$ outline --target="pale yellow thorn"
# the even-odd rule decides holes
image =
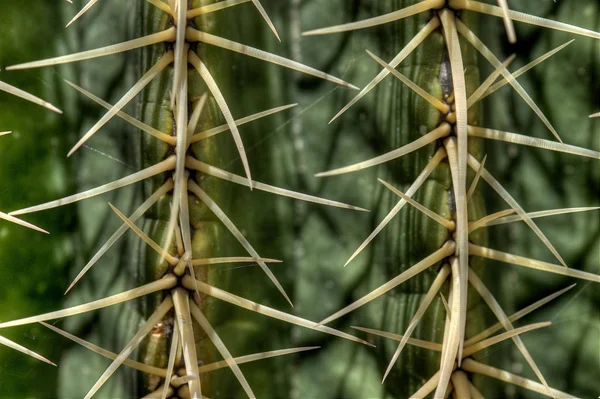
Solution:
[[[410,396],[410,399],[421,399],[426,398],[429,394],[435,390],[438,385],[440,377],[440,371],[438,371],[416,392]]]
[[[197,369],[198,361],[193,328],[193,322],[190,311],[190,305],[188,292],[182,288],[177,288],[172,293],[173,300],[175,308],[175,318],[177,322],[179,331],[185,365],[188,375],[192,375],[195,377],[189,381],[187,385],[195,398],[201,396],[201,381]]]
[[[469,381],[469,388],[470,394],[472,399],[485,399],[482,393]]]
[[[513,21],[517,21],[532,25],[538,26],[555,30],[562,31],[592,38],[600,39],[600,32],[597,32],[572,25],[539,17],[532,15],[512,10],[508,10],[508,15]],[[504,13],[499,7],[482,3],[477,1],[467,0],[450,0],[449,6],[458,9],[465,9],[498,17],[502,17]]]
[[[477,362],[472,359],[465,359],[461,368],[471,373],[483,375],[497,379],[501,381],[515,385],[550,397],[565,398],[576,398],[569,394],[552,388],[550,391],[551,395],[548,395],[548,388],[536,382],[496,368]]]
[[[188,76],[187,70],[188,66],[188,55],[189,45],[183,41],[181,36],[178,32],[177,39],[184,48],[177,48],[182,52],[174,65],[175,73],[179,78],[180,82],[178,87],[172,86],[173,92],[171,99],[171,105],[177,129],[176,133],[176,158],[174,178],[174,187],[168,222],[162,243],[162,248],[167,248],[171,245],[178,218],[185,217],[180,211],[184,196],[187,201],[187,189],[184,194],[182,186],[185,182],[187,174],[184,167],[187,150],[188,98],[187,88]],[[181,222],[182,228],[189,230],[189,224]],[[176,10],[180,18],[181,17],[183,8]],[[171,7],[176,8],[178,3],[174,3]],[[164,256],[161,255],[160,262],[164,261]],[[185,249],[185,251],[191,251],[191,249]],[[191,244],[186,247],[190,248]],[[179,29],[179,33],[183,29]]]
[[[249,398],[254,399],[256,398],[250,386],[238,365],[224,343],[206,318],[196,304],[192,302],[191,305],[191,311],[192,315],[196,320],[202,329],[213,343],[232,371],[242,386],[245,392]]]
[[[193,108],[192,114],[189,119],[187,127],[187,137],[186,148],[191,143],[191,139],[197,126],[206,104],[208,97],[208,93],[203,93],[200,97],[196,102]]]
[[[192,379],[196,378],[195,376],[191,375],[185,375],[185,374],[180,377],[173,378],[171,381],[171,385],[174,387],[179,387],[190,382]],[[186,371],[184,367],[183,371]]]
[[[237,127],[241,126],[245,124],[262,118],[271,115],[294,107],[299,104],[295,103],[274,108],[264,111],[242,118],[238,119],[234,121]],[[191,137],[190,143],[194,143],[221,133],[225,132],[229,130],[229,126],[225,124],[218,126],[208,130],[196,133]]]
[[[569,286],[543,298],[509,316],[509,321],[514,322],[534,311],[556,298],[560,296],[576,286],[576,283]],[[499,322],[474,336],[465,342],[466,347],[472,345],[485,339],[503,328],[502,323]]]
[[[133,126],[170,145],[175,145],[175,138],[156,129],[144,123],[122,111],[119,111],[116,115],[118,116]],[[79,86],[65,79],[64,81],[69,85],[87,97],[108,110],[110,110],[113,106]]]
[[[461,326],[461,316],[463,305],[461,301],[461,296],[464,290],[461,286],[462,282],[468,280],[461,277],[460,272],[460,267],[458,259],[455,256],[451,261],[452,274],[451,281],[451,290],[452,296],[450,299],[450,304],[451,310],[450,319],[446,318],[447,330],[447,338],[445,333],[444,344],[440,364],[440,374],[438,384],[433,398],[442,397],[448,388],[451,375],[455,367],[455,363],[457,356],[461,356],[463,352],[458,349],[464,341],[464,330]],[[465,254],[460,255],[465,257]]]
[[[369,328],[354,326],[350,326],[354,329],[375,335],[394,340],[400,342],[403,340],[404,336],[383,331]],[[432,342],[413,338],[409,338],[407,341],[408,344],[426,349],[433,350],[438,352],[442,352],[442,344]]]
[[[25,227],[33,230],[47,234],[49,234],[49,232],[28,222],[22,220],[11,215],[0,212],[0,219]]]
[[[266,258],[240,257],[221,257],[219,258],[212,258],[194,259],[193,258],[191,262],[193,266],[212,265],[216,264],[235,263],[255,262],[276,263],[280,263],[283,261],[274,259]]]
[[[36,212],[54,208],[76,202],[124,187],[164,172],[172,170],[175,165],[175,156],[170,157],[152,166],[128,176],[95,188],[70,196],[43,204],[34,206],[11,212],[10,215],[17,215]]]
[[[183,78],[187,79],[187,53],[189,46],[185,39],[185,27],[187,24],[187,19],[186,15],[188,6],[181,3],[176,3],[179,5],[175,7],[174,23],[177,28],[174,49],[174,62],[173,79],[171,88],[174,93],[177,93],[178,106],[183,109],[183,105],[180,101],[179,94],[183,88],[181,87]],[[173,96],[171,102],[171,109],[173,109],[176,96]],[[187,102],[184,107],[187,109]],[[186,103],[187,101],[187,92],[186,94]]]
[[[279,42],[281,42],[281,40],[277,31],[274,25],[265,10],[261,4],[259,0],[252,0],[252,2],[259,12],[273,33],[276,37]]]
[[[377,62],[386,69],[407,86],[417,94],[420,96],[443,114],[447,114],[450,110],[449,105],[443,102],[439,99],[427,92],[411,80],[381,59],[371,52],[372,51],[367,50],[365,51]]]
[[[600,207],[575,207],[571,208],[566,208],[550,210],[534,212],[528,213],[528,216],[533,219],[543,217],[553,216],[557,215],[573,213],[592,211],[600,209]],[[486,226],[490,226],[503,224],[518,221],[522,221],[522,219],[518,214],[513,216],[506,216],[486,223]]]
[[[184,175],[180,189],[180,210],[179,217],[184,249],[184,254],[181,259],[184,266],[189,270],[191,277],[195,280],[195,271],[191,262],[193,254],[192,237],[192,229],[190,221],[188,184],[189,180],[189,171],[185,170]],[[175,274],[182,275],[183,271],[179,273],[175,269]],[[199,294],[196,288],[195,291]]]
[[[590,281],[600,283],[600,275],[586,272],[580,270],[562,267],[558,265],[519,256],[479,246],[473,244],[469,244],[469,253],[473,256],[478,256],[490,259],[522,266],[542,271],[571,277]]]
[[[236,42],[188,27],[186,39],[191,42],[197,41],[225,49],[274,64],[332,82],[336,84],[358,90],[357,87],[348,83],[343,80],[313,68],[292,60]]]
[[[415,4],[396,11],[379,16],[355,22],[303,32],[302,35],[304,36],[323,35],[357,30],[385,24],[403,19],[422,12],[443,7],[445,2],[444,0],[424,0]]]
[[[169,51],[157,61],[155,65],[150,68],[144,75],[98,122],[82,137],[68,153],[67,156],[70,156],[97,132],[121,110],[126,105],[138,94],[168,65],[173,62],[173,52]]]
[[[395,194],[406,201],[409,204],[427,216],[435,221],[442,226],[451,231],[455,231],[455,224],[453,221],[443,218],[443,217],[427,208],[418,202],[409,197],[382,179],[378,178],[378,181]]]
[[[58,57],[11,66],[5,69],[9,70],[29,69],[80,61],[119,53],[162,42],[170,42],[175,40],[176,29],[173,27],[161,32],[125,42],[97,49],[81,52]]]
[[[590,118],[596,118],[600,117],[600,112],[597,113],[593,114],[592,114],[588,117]]]
[[[64,113],[62,111],[50,103],[43,100],[27,92],[6,83],[0,81],[0,91],[3,91],[33,103],[39,105],[52,111],[60,114]],[[3,134],[7,134],[5,131]]]
[[[3,136],[8,135],[12,133],[12,131],[3,131],[5,132],[0,132],[0,137]]]
[[[456,207],[456,256],[458,257],[460,285],[460,293],[456,295],[460,304],[452,303],[453,308],[460,310],[455,314],[460,320],[452,320],[449,325],[453,327],[457,323],[459,330],[449,329],[449,339],[458,339],[458,367],[461,363],[466,324],[467,302],[467,280],[468,258],[468,230],[467,183],[467,171],[468,137],[467,132],[468,114],[466,78],[464,72],[465,68],[456,24],[460,22],[453,12],[446,8],[439,14],[448,51],[452,77],[456,123],[454,127],[454,131],[456,138],[452,137],[444,141],[450,166]],[[450,367],[450,358],[445,358],[443,353],[440,382],[436,391],[436,396],[444,394],[450,377],[446,374]],[[451,346],[447,354],[451,354],[455,349]],[[454,311],[451,317],[455,317]]]
[[[504,141],[508,143],[540,148],[547,150],[559,152],[596,159],[600,159],[600,152],[558,142],[507,132],[491,129],[472,126],[468,126],[467,132],[470,136],[491,139],[500,141]]]
[[[82,339],[55,326],[45,322],[40,322],[42,325],[64,337],[106,358],[113,360],[117,358],[117,354],[100,347]],[[166,370],[129,359],[127,359],[122,363],[127,366],[146,373],[164,378],[166,375]]]
[[[169,5],[159,0],[145,0],[149,3],[171,16],[173,16],[173,11]]]
[[[35,323],[48,320],[61,318],[88,312],[117,304],[131,300],[152,293],[172,288],[177,284],[177,278],[174,276],[168,276],[161,279],[134,289],[130,290],[98,300],[84,304],[61,310],[38,315],[8,322],[0,323],[0,329],[5,328]]]
[[[468,212],[466,194],[466,169],[463,174],[460,165],[460,151],[462,147],[456,144],[460,144],[462,135],[458,137],[450,137],[444,141],[444,145],[447,151],[455,199],[456,215],[456,234],[457,246],[455,255],[458,257],[460,284],[461,291],[457,298],[460,302],[459,311],[455,316],[459,318],[458,322],[459,328],[458,336],[459,340],[458,351],[458,367],[461,364],[467,313],[467,283],[468,255]],[[445,390],[447,383],[447,375],[442,372],[442,381]],[[462,137],[462,143],[466,146],[466,141],[467,137]],[[446,358],[446,367],[449,367],[449,360]],[[455,81],[454,85],[456,94],[457,83]],[[468,148],[462,148],[465,152]],[[464,105],[465,101],[460,101]],[[437,390],[441,389],[441,385]]]
[[[478,88],[470,96],[467,101],[467,108],[469,109],[477,102],[482,98],[483,94],[487,92],[491,85],[495,82],[498,77],[512,62],[516,57],[514,54],[510,56],[492,72]]]
[[[495,178],[483,167],[481,175],[486,182],[504,199],[511,208],[515,210],[535,233],[546,246],[561,263],[566,268],[568,267],[558,252],[539,228],[532,220],[523,209]],[[470,154],[468,159],[469,165],[474,171],[480,168],[480,163],[472,156]]]
[[[478,183],[481,176],[481,172],[485,165],[487,158],[487,154],[485,154],[480,165],[480,167],[477,171],[475,176],[468,190],[466,198],[468,203],[468,201],[470,201],[473,194],[476,188]]]
[[[492,222],[498,219],[511,214],[515,213],[514,209],[509,209],[501,211],[488,215],[487,215],[474,222],[469,222],[469,234],[476,230],[483,227],[488,226]],[[521,220],[523,219],[518,219]]]
[[[110,203],[107,203],[110,207],[119,217],[132,231],[155,251],[160,255],[165,257],[169,264],[173,265],[177,264],[178,260],[164,250],[153,240],[139,228],[121,212],[114,206]]]
[[[235,363],[240,364],[276,357],[319,349],[321,346],[312,346],[308,347],[302,347],[279,350],[270,351],[248,355],[237,357],[234,358]],[[200,374],[227,367],[228,367],[227,361],[219,361],[217,362],[211,363],[197,367]]]
[[[519,335],[538,329],[550,326],[553,323],[549,322],[541,322],[528,325],[511,330],[469,346],[466,346],[463,353],[463,357],[467,357],[486,348],[496,344],[513,337],[514,336]]]
[[[344,167],[325,172],[315,174],[316,177],[324,177],[337,175],[359,171],[368,168],[394,160],[419,149],[441,138],[446,137],[451,133],[451,126],[446,122],[442,122],[438,127],[408,144],[384,154],[368,160]]]
[[[339,202],[325,199],[269,185],[259,182],[253,181],[253,188],[263,191],[304,201],[345,209],[369,212],[366,209]],[[198,160],[190,156],[186,160],[186,167],[236,184],[247,186],[249,185],[248,179],[223,170]]]
[[[469,387],[469,379],[466,374],[462,370],[457,370],[451,373],[451,381],[457,398],[464,399],[472,399]]]
[[[96,264],[96,263],[129,228],[127,224],[125,222],[101,247],[75,278],[65,292],[66,295],[87,272],[92,267]],[[170,179],[147,199],[128,219],[134,223],[161,198],[168,192],[173,189],[173,183],[172,179]]]
[[[3,345],[20,352],[24,354],[32,357],[45,363],[49,364],[53,366],[58,366],[49,360],[33,351],[22,346],[0,335],[0,345]]]
[[[174,230],[175,234],[175,245],[177,253],[177,254],[180,258],[184,255],[185,249],[184,251],[183,239],[181,235],[181,231],[178,223]],[[191,255],[190,258],[191,260]]]
[[[190,180],[189,185],[189,190],[195,194],[217,217],[220,220],[252,257],[257,258],[261,258],[253,247],[235,225],[214,201],[194,182]],[[280,292],[286,299],[291,306],[293,306],[291,300],[275,276],[266,264],[265,262],[259,261],[257,263],[273,283]]]
[[[506,331],[510,331],[514,330],[514,327],[495,298],[475,273],[469,268],[468,278],[470,283],[475,289],[493,312],[496,317],[503,325]],[[550,389],[545,379],[534,360],[525,346],[521,338],[518,335],[511,338],[525,359],[547,391],[550,392]]]
[[[186,375],[187,369],[183,368],[179,370],[182,372],[182,376],[173,378],[170,381],[170,386],[179,388],[185,384],[189,383],[195,376],[191,375]]]
[[[189,52],[189,62],[193,65],[208,87],[219,107],[227,123],[232,135],[243,165],[249,184],[249,187],[252,191],[252,181],[250,168],[242,139],[236,125],[226,101],[212,76],[206,66],[194,52]]]
[[[446,313],[447,318],[450,318],[451,314],[451,310],[449,305],[448,302],[443,294],[443,293],[440,292],[439,295],[445,311]]]
[[[249,2],[252,0],[225,0],[216,3],[195,8],[187,11],[187,18],[190,19],[194,18],[198,16],[218,11],[230,7]]]
[[[434,16],[413,38],[406,45],[388,64],[394,69],[424,41],[428,36],[440,26],[439,18]],[[331,123],[343,114],[369,92],[386,77],[391,73],[386,69],[384,69],[374,78],[345,106],[328,122]]]
[[[550,122],[524,89],[510,72],[504,68],[501,68],[501,74],[536,114],[544,124],[558,140],[562,143],[562,140]],[[500,67],[501,63],[498,59],[485,45],[464,23],[457,19],[456,24],[458,30],[464,38],[472,44],[476,49],[478,51],[496,68]]]
[[[102,375],[86,395],[84,399],[91,399],[104,384],[145,338],[148,333],[153,329],[156,323],[160,321],[173,306],[173,301],[170,296],[167,296],[161,304],[147,320],[142,326],[117,357]]]
[[[531,62],[515,71],[512,75],[516,80],[520,76],[541,63],[552,56],[572,43],[576,39],[572,39],[566,43],[552,50],[537,58]],[[509,83],[506,79],[502,79],[490,87],[482,96],[479,100],[481,100],[499,89]]]
[[[196,282],[199,291],[205,294],[245,309],[292,324],[333,335],[369,346],[374,346],[367,342],[351,335],[317,323],[280,311],[274,309],[235,295],[197,280]],[[189,275],[185,275],[182,281],[184,286],[189,289],[194,289],[194,283]]]
[[[74,22],[78,19],[84,14],[93,6],[96,4],[98,0],[90,0],[67,24],[66,27],[68,27]]]
[[[163,389],[161,388],[154,391],[141,398],[143,399],[164,399],[164,397],[168,398],[172,397],[175,393],[175,390],[168,383],[168,388],[165,396],[163,396]]]
[[[441,161],[447,156],[446,152],[443,148],[439,148],[426,166],[417,178],[405,193],[406,195],[411,197],[420,187]],[[362,251],[383,229],[404,206],[407,202],[404,200],[400,200],[392,209],[369,236],[367,237],[359,247],[346,262],[343,267],[348,265],[355,257],[359,255]]]
[[[417,275],[453,253],[455,249],[455,243],[452,241],[448,241],[439,249],[411,267],[369,293],[365,295],[351,304],[336,312],[332,315],[319,322],[319,325],[325,325],[359,308],[384,294],[411,278]]]
[[[382,380],[383,383],[400,355],[402,350],[410,338],[411,335],[419,322],[446,280],[451,270],[449,265],[444,265],[440,270],[434,281],[431,285],[426,295],[422,301],[410,322],[402,339],[392,357]]]
[[[509,14],[510,10],[507,3],[507,0],[498,0],[498,4],[501,9],[503,14],[502,16],[506,31],[509,42],[514,44],[517,41],[516,36],[514,25]]]
[[[177,264],[173,269],[173,273],[178,276],[184,275],[185,269],[186,271],[191,260],[191,252],[187,252],[183,254],[183,255],[179,260]]]

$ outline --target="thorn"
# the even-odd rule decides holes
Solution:
[[[254,181],[254,187],[255,189],[287,197],[309,202],[346,209],[369,212],[369,210],[339,202],[309,195]],[[249,184],[248,179],[223,170],[211,165],[207,164],[192,157],[186,158],[186,167],[230,182],[246,186]]]
[[[364,161],[348,166],[325,172],[315,174],[315,177],[325,177],[344,174],[359,171],[374,166],[394,160],[419,149],[437,140],[448,136],[451,131],[451,127],[448,123],[444,122],[441,125],[423,136],[415,140],[410,143],[389,152],[366,161]]]
[[[64,113],[62,111],[50,103],[43,100],[29,93],[18,88],[0,81],[0,90],[38,105],[48,109],[56,113],[60,114]],[[2,134],[7,134],[10,132],[5,132]],[[9,68],[6,69],[9,70]]]
[[[262,305],[207,284],[201,281],[196,280],[198,290],[204,294],[242,308],[295,325],[322,332],[369,346],[373,347],[375,346],[363,340],[346,333],[334,329],[326,326],[322,326],[314,322]],[[189,275],[185,275],[182,281],[183,285],[189,289],[193,289],[194,285]]]
[[[33,351],[26,348],[0,335],[0,344],[5,346],[41,361],[56,367],[57,365],[51,361]]]
[[[192,302],[191,305],[191,311],[192,315],[196,320],[202,329],[213,343],[232,371],[242,386],[249,398],[254,399],[256,398],[250,386],[235,360],[219,336],[206,318],[196,304]]]
[[[390,13],[360,21],[324,28],[303,32],[301,36],[327,35],[326,34],[338,33],[357,30],[385,24],[393,22],[436,8],[443,6],[444,2],[443,0],[424,0],[418,3]]]
[[[177,284],[177,278],[174,276],[166,276],[166,277],[148,284],[114,295],[98,300],[61,310],[38,315],[8,322],[0,323],[0,329],[10,327],[24,325],[66,317],[88,312],[106,307],[111,306],[159,291],[172,288]]]
[[[178,260],[171,255],[165,251],[153,240],[140,229],[130,220],[121,212],[114,206],[110,203],[108,203],[109,207],[113,210],[122,221],[126,223],[129,228],[133,231],[147,244],[160,255],[165,257],[169,263],[169,264],[173,265],[177,264]]]
[[[339,311],[319,322],[319,325],[325,325],[357,309],[379,297],[399,285],[422,272],[443,259],[453,253],[455,249],[455,243],[452,241],[447,241],[442,247],[422,260],[400,274],[359,299]]]
[[[64,294],[66,295],[78,282],[114,244],[128,229],[128,226],[125,222],[102,246],[85,266],[71,283]],[[164,195],[168,192],[173,189],[173,183],[172,179],[170,179],[147,199],[129,218],[134,223]]]
[[[222,10],[226,8],[249,2],[252,0],[225,0],[219,2],[199,7],[192,9],[187,11],[187,18],[190,19],[206,14]]]
[[[97,3],[98,0],[90,0],[76,15],[76,16],[71,19],[67,24],[65,27],[67,28],[84,14],[93,6]]]
[[[252,0],[252,2],[255,6],[269,27],[279,42],[281,42],[280,36],[279,35],[274,25],[265,10],[261,4],[259,0]]]
[[[11,215],[17,215],[31,213],[54,208],[76,202],[112,191],[165,172],[173,169],[175,165],[175,157],[172,156],[157,164],[125,177],[95,188],[70,196],[61,199],[15,211],[8,213]]]
[[[0,219],[2,219],[15,224],[46,234],[50,234],[49,232],[28,222],[22,220],[11,215],[0,212]]]
[[[170,42],[175,40],[175,28],[173,27],[164,31],[121,43],[96,49],[43,60],[10,66],[5,69],[10,70],[15,70],[36,68],[57,65],[67,63],[76,62],[89,59],[111,55],[162,42]]]
[[[417,47],[434,31],[440,26],[439,18],[433,17],[409,43],[395,56],[393,60],[389,62],[390,67],[395,68]],[[374,78],[341,110],[329,121],[329,125],[360,100],[363,97],[379,84],[384,78],[388,76],[390,72],[386,69],[384,69]]]
[[[189,190],[197,196],[217,217],[220,220],[252,257],[257,258],[261,258],[256,251],[235,225],[212,199],[194,182],[190,180],[189,185]],[[275,276],[264,262],[257,262],[261,268],[292,307],[294,307],[288,295]]]
[[[82,137],[68,153],[66,157],[69,157],[96,133],[122,109],[126,105],[138,94],[168,65],[173,62],[173,52],[169,51],[157,61],[155,65],[150,68],[144,75],[111,109]]]
[[[254,121],[273,114],[292,108],[299,104],[295,103],[274,108],[251,115],[234,121],[235,125],[238,127],[250,122]],[[201,132],[196,133],[191,137],[190,143],[194,143],[196,142],[229,130],[228,124],[223,124],[223,125]]]
[[[346,262],[343,267],[345,267],[357,256],[362,252],[362,251],[383,229],[404,206],[407,202],[401,199],[375,229],[365,240]],[[443,148],[439,148],[436,152],[427,165],[421,173],[406,192],[406,195],[412,196],[419,188],[441,161],[447,156],[446,152]]]
[[[189,41],[197,41],[222,48],[248,56],[303,73],[347,87],[357,89],[355,86],[351,85],[343,80],[323,72],[316,69],[271,53],[248,46],[204,32],[198,31],[188,26],[186,39]]]

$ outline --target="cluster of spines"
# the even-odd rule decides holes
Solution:
[[[193,18],[251,1],[249,0],[229,0],[189,10],[187,0],[171,0],[167,2],[146,0],[171,17],[173,26],[161,32],[103,48],[10,67],[8,69],[36,68],[96,58],[161,43],[169,44],[166,52],[114,106],[109,104],[71,82],[66,83],[109,110],[106,114],[89,130],[69,152],[69,157],[116,115],[134,126],[173,147],[175,154],[141,171],[107,184],[68,197],[1,215],[5,219],[35,228],[14,216],[58,207],[115,190],[160,174],[173,174],[128,218],[110,203],[111,208],[124,223],[99,250],[68,287],[67,293],[129,228],[152,248],[169,266],[169,271],[163,278],[131,290],[102,299],[70,308],[0,324],[0,328],[36,323],[40,323],[114,361],[85,396],[92,397],[122,364],[137,368],[149,374],[164,378],[164,385],[148,397],[169,397],[174,394],[184,397],[203,398],[200,374],[226,366],[231,369],[250,398],[255,395],[237,364],[316,348],[295,348],[250,355],[234,358],[201,311],[199,295],[207,295],[249,310],[290,323],[369,345],[367,342],[345,333],[254,302],[205,283],[195,277],[194,266],[239,262],[255,262],[260,266],[291,305],[291,300],[266,264],[277,260],[261,257],[216,202],[190,177],[190,173],[199,173],[255,189],[314,203],[347,209],[365,211],[357,207],[253,181],[238,126],[290,108],[297,104],[286,105],[235,120],[219,87],[209,71],[210,60],[203,60],[190,48],[190,44],[201,43],[219,47],[282,66],[345,86],[355,88],[342,80],[297,62],[193,28],[188,23]],[[103,308],[156,292],[165,292],[165,298],[119,354],[114,354],[84,341],[44,322]],[[212,211],[250,255],[245,257],[197,258],[193,252],[189,220],[188,197],[190,193]],[[122,109],[170,64],[174,71],[171,108],[178,130],[172,135],[165,134],[125,113]],[[187,155],[190,144],[229,130],[232,134],[247,176],[239,176]],[[167,369],[159,369],[128,359],[152,328],[173,310],[176,322]],[[172,204],[165,241],[159,244],[137,227],[134,223],[162,197],[172,192]],[[199,366],[194,339],[193,326],[199,326],[214,344],[225,361]],[[209,94],[213,97],[227,124],[200,132],[196,130]],[[195,69],[210,91],[202,95],[188,116],[187,65]],[[279,38],[272,23],[258,0],[251,0],[275,34]],[[69,25],[98,2],[91,0]],[[175,241],[175,254],[170,253],[171,241]],[[182,358],[184,367],[177,364]],[[23,349],[11,343],[15,349]]]
[[[194,142],[231,129],[248,177],[238,176],[184,155],[187,151],[177,151],[177,156],[128,177],[68,198],[14,212],[10,215],[0,213],[1,218],[33,228],[37,228],[12,216],[47,209],[98,195],[164,172],[175,171],[175,178],[156,191],[129,219],[113,207],[125,223],[70,285],[69,290],[107,249],[130,227],[173,266],[183,277],[168,276],[154,283],[81,306],[2,324],[6,327],[44,321],[97,309],[161,290],[175,289],[144,325],[121,354],[115,355],[97,347],[93,350],[116,360],[87,395],[92,395],[121,363],[164,377],[167,382],[160,393],[163,397],[175,388],[187,386],[194,396],[201,395],[198,374],[189,371],[196,368],[192,351],[185,352],[186,367],[177,378],[170,379],[174,365],[170,360],[168,369],[155,369],[126,359],[149,329],[173,307],[187,321],[193,316],[215,343],[226,360],[210,367],[230,366],[250,396],[252,391],[236,365],[241,362],[309,349],[301,348],[234,358],[226,350],[196,305],[178,283],[192,292],[206,294],[282,320],[357,340],[347,335],[325,327],[327,323],[381,295],[417,273],[446,258],[450,261],[442,268],[404,336],[361,328],[401,341],[390,367],[406,343],[415,344],[442,351],[441,370],[414,396],[419,397],[437,388],[436,397],[445,394],[449,385],[461,395],[477,396],[477,391],[461,371],[454,371],[458,366],[465,371],[493,376],[554,396],[564,394],[549,388],[518,337],[522,333],[549,325],[544,323],[514,329],[510,323],[569,289],[563,290],[507,318],[484,285],[468,267],[466,253],[598,282],[598,276],[566,268],[558,253],[533,222],[533,218],[598,208],[561,209],[527,214],[489,173],[481,163],[466,152],[467,136],[481,137],[554,150],[599,159],[598,152],[563,144],[558,134],[516,81],[516,77],[570,43],[568,43],[512,74],[506,68],[512,59],[502,63],[448,10],[443,10],[388,64],[370,52],[370,55],[385,68],[334,120],[390,73],[412,87],[442,113],[454,112],[454,130],[446,122],[422,138],[395,151],[357,165],[321,174],[322,176],[351,172],[395,159],[437,140],[445,139],[444,143],[406,194],[381,181],[402,199],[348,261],[352,260],[383,228],[406,203],[411,204],[450,230],[457,230],[456,241],[449,241],[441,249],[364,298],[317,324],[254,303],[194,279],[192,265],[251,260],[258,262],[267,270],[265,263],[273,260],[260,258],[218,206],[191,180],[188,185],[186,170],[194,170],[250,187],[324,204],[357,209],[349,206],[281,189],[252,181],[244,150],[236,126],[291,106],[286,106],[234,121],[207,68],[194,54],[186,52],[186,41],[198,41],[222,47],[331,80],[339,84],[344,82],[294,62],[190,28],[176,28],[117,46],[15,67],[37,67],[86,59],[162,42],[175,42],[173,53],[167,53],[115,106],[93,99],[110,110],[74,147],[70,155],[115,115],[157,138],[181,149]],[[154,242],[133,223],[163,195],[172,190],[179,196],[171,216],[169,232],[175,234],[177,216],[185,218],[187,198],[187,190],[195,194],[221,219],[248,250],[253,257],[193,259],[184,222],[179,225],[183,239],[182,257],[175,257],[163,249],[168,240],[162,246]],[[497,69],[471,97],[467,99],[460,80],[455,81],[454,103],[446,104],[435,101],[395,69],[410,52],[441,24],[449,44],[453,70],[460,70],[460,52],[457,39],[459,33],[475,46]],[[466,112],[471,105],[507,83],[512,85],[537,113],[559,142],[545,140],[466,125]],[[174,139],[120,111],[162,69],[174,61],[175,68],[173,111],[188,130]],[[563,265],[555,265],[468,244],[468,234],[477,228],[524,219]],[[449,157],[457,197],[461,198],[456,220],[445,220],[410,198],[444,157]],[[187,107],[184,72],[188,60],[204,79],[228,121],[225,126],[192,135],[204,103],[200,100],[190,122],[182,108]],[[461,364],[463,358],[487,346],[508,338],[514,339],[542,381],[541,385],[467,359]],[[448,310],[449,332],[442,345],[410,339],[411,330],[449,275],[453,275],[453,287]],[[467,282],[473,285],[496,314],[500,321],[497,325],[466,341],[464,337],[464,290]],[[470,223],[465,219],[467,202],[481,176],[510,204],[512,208]],[[441,8],[445,1],[425,0],[406,9],[370,20],[307,33],[322,34],[358,29],[398,20],[422,12]],[[512,20],[540,23],[526,15],[509,10],[504,0],[499,0],[500,8],[473,1],[450,1],[452,9],[466,9],[504,17],[510,42],[515,40]],[[169,4],[147,0],[171,15],[178,27],[187,25],[187,19],[251,0],[231,0],[194,10],[184,10],[173,0]],[[600,34],[547,20],[545,26],[597,38]],[[1,89],[57,111],[54,106],[2,83]],[[468,192],[466,186],[466,165],[477,172]],[[178,325],[182,340],[190,337],[189,322]],[[257,0],[252,0],[274,31],[274,27]],[[170,359],[182,348],[174,337]],[[485,339],[502,327],[508,331],[491,339]],[[95,4],[97,0],[91,0],[74,20]],[[92,348],[89,344],[52,327],[66,336]],[[501,73],[505,79],[490,87]],[[15,349],[26,350],[8,342]],[[70,84],[85,94],[85,90]]]
[[[356,164],[317,174],[317,176],[330,176],[353,172],[391,161],[435,142],[440,143],[437,151],[412,185],[403,193],[382,179],[378,180],[398,196],[400,200],[346,262],[346,266],[371,242],[407,203],[413,206],[451,232],[451,238],[441,248],[386,283],[320,322],[327,324],[366,304],[434,265],[444,264],[402,336],[378,330],[355,327],[364,331],[400,341],[384,375],[384,381],[407,342],[441,352],[440,370],[412,396],[422,398],[435,391],[434,397],[442,398],[454,389],[460,398],[482,397],[461,370],[490,376],[554,397],[570,396],[549,387],[534,360],[518,335],[550,324],[544,323],[515,329],[512,323],[523,313],[507,316],[485,285],[469,266],[469,256],[476,256],[600,283],[600,276],[569,268],[551,243],[532,219],[539,217],[600,209],[596,207],[558,209],[528,214],[485,167],[485,156],[482,163],[467,151],[469,137],[485,138],[599,159],[599,152],[564,144],[554,127],[519,83],[516,78],[570,44],[565,43],[513,73],[507,69],[514,56],[501,62],[457,16],[456,11],[467,10],[504,18],[509,41],[516,42],[513,20],[598,39],[600,33],[510,10],[505,0],[500,0],[498,7],[471,0],[422,0],[411,6],[380,16],[341,25],[304,32],[308,36],[353,31],[398,21],[416,14],[433,11],[432,18],[388,64],[368,50],[368,54],[384,68],[365,88],[334,116],[330,123],[339,117],[390,74],[405,84],[444,115],[438,127],[414,141],[390,152]],[[510,84],[540,119],[558,141],[551,141],[467,124],[468,111],[474,104],[506,84]],[[432,96],[396,70],[403,60],[433,32],[439,29],[443,32],[451,66],[454,92],[443,102]],[[524,220],[558,260],[560,265],[527,258],[479,246],[469,242],[469,234],[482,227]],[[453,220],[448,220],[426,208],[411,198],[444,157],[449,161],[457,212]],[[511,337],[542,384],[476,362],[468,357],[476,351]],[[420,341],[409,337],[446,280],[450,280],[450,297],[447,303],[446,325],[442,344]],[[498,319],[506,333],[487,339],[495,331],[482,333],[467,340],[465,336],[468,284],[476,290]],[[493,73],[467,98],[459,34],[496,68]],[[468,220],[467,205],[480,179],[485,180],[511,208],[473,221]],[[476,176],[467,190],[467,167],[472,168]],[[543,299],[528,312],[548,301]],[[566,289],[550,297],[564,293]]]

